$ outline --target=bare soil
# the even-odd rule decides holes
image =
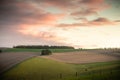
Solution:
[[[67,63],[76,63],[74,64],[87,63],[100,62],[104,62],[113,61],[120,60],[120,54],[116,53],[109,53],[111,54],[107,53],[102,53],[98,51],[80,51],[78,52],[74,52],[60,53],[55,53],[49,56],[42,56],[42,57],[54,60]]]
[[[111,53],[111,51],[94,50],[89,51],[89,50],[87,51],[72,52],[58,53],[53,53],[52,55],[46,56],[39,56],[41,57],[50,59],[62,62],[69,63],[76,63],[74,64],[86,63],[101,62],[113,61],[120,60],[120,53]],[[0,53],[0,74],[1,74],[5,71],[11,68],[17,64],[23,61],[32,57],[35,57],[40,55],[40,53],[26,52],[11,52],[9,53]]]
[[[37,53],[23,52],[11,52],[9,53],[1,53],[0,56],[0,74],[14,66],[19,63],[29,58],[34,57],[40,55]]]

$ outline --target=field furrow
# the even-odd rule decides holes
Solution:
[[[26,53],[20,52],[22,53],[17,53],[13,52],[15,53],[4,53],[0,54],[0,73],[1,73],[9,69],[22,61],[23,61],[32,57],[38,56],[38,54],[36,53]]]

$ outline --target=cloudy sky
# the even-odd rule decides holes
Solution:
[[[1,0],[0,3],[0,47],[10,47],[18,45],[56,45],[73,46],[76,48],[94,48],[115,47],[120,47],[120,0]]]

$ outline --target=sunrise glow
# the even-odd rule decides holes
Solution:
[[[120,1],[118,0],[28,0],[22,1],[18,0],[14,0],[12,1],[3,1],[0,3],[0,7],[2,7],[0,18],[0,47],[11,47],[15,45],[59,45],[72,46],[76,48],[120,48],[120,10],[119,12],[120,7],[118,3],[120,3]]]

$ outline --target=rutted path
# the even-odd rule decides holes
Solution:
[[[15,65],[23,61],[24,60],[25,60],[29,58],[34,57],[39,55],[39,53],[23,52],[13,52],[9,53],[1,53],[0,56],[0,74],[9,69]]]

